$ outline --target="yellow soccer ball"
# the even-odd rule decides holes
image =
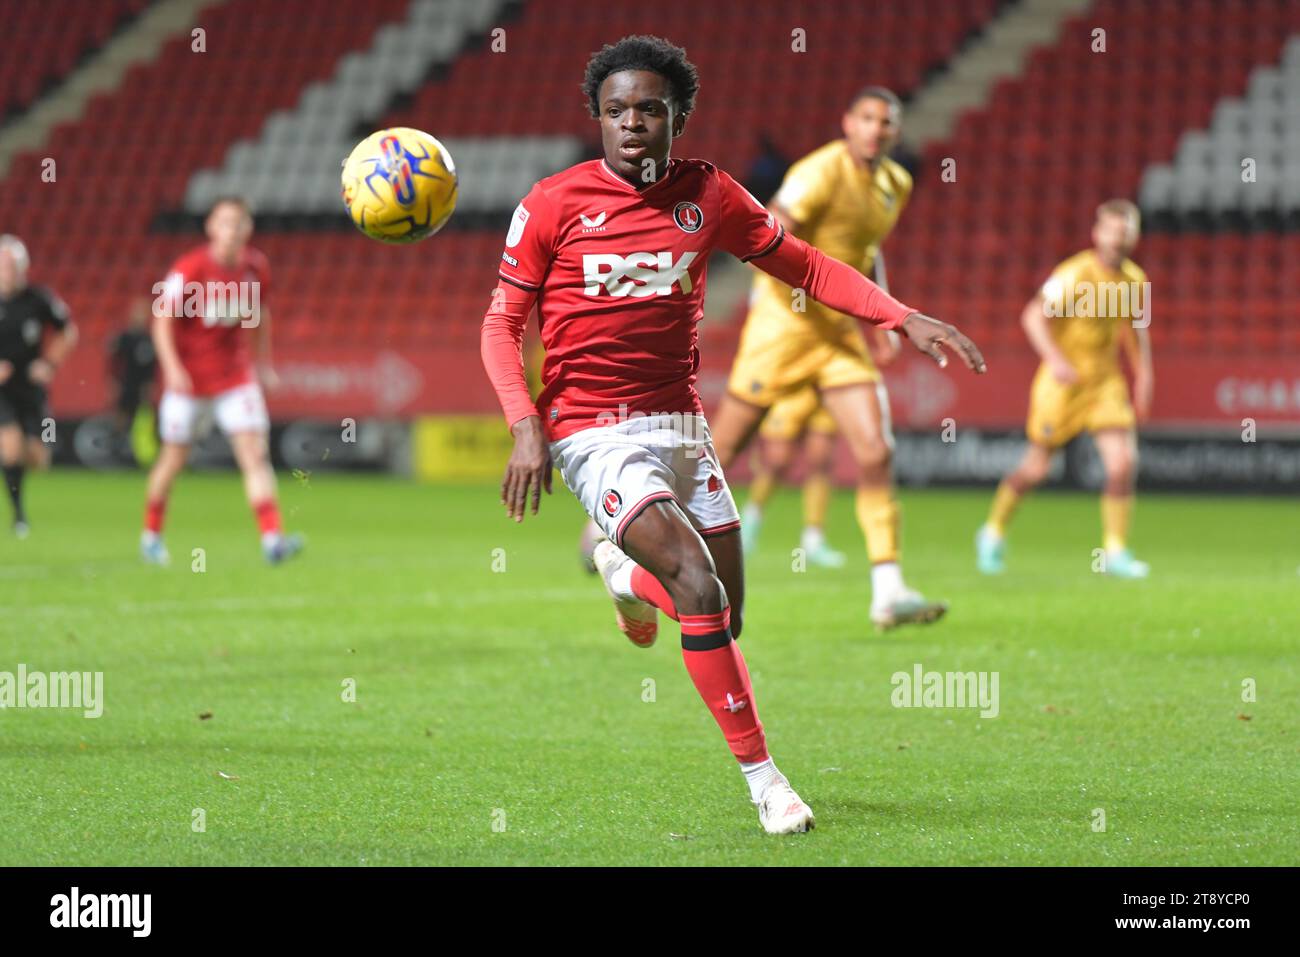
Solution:
[[[412,243],[429,237],[443,227],[455,210],[458,182],[454,162],[450,154],[435,137],[418,130],[400,127],[377,131],[359,143],[344,162],[342,172],[342,199],[355,225],[368,236],[387,243]]]

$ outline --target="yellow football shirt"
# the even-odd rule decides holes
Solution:
[[[875,170],[855,164],[849,152],[847,142],[841,139],[828,143],[796,162],[788,171],[774,200],[800,224],[799,237],[825,253],[848,264],[869,275],[880,249],[907,202],[912,189],[912,177],[901,165],[886,157]],[[802,315],[792,309],[792,289],[787,285],[760,271],[754,284],[751,315],[771,313],[773,308],[796,318]],[[810,299],[806,301],[806,314],[819,314],[822,318],[851,318],[827,309]]]
[[[1145,272],[1131,260],[1125,259],[1118,270],[1112,270],[1103,264],[1091,248],[1066,259],[1055,268],[1042,288],[1044,307],[1050,318],[1049,328],[1053,339],[1084,381],[1098,380],[1118,371],[1118,353],[1124,324],[1149,316],[1149,289]]]

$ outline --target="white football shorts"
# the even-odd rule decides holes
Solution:
[[[552,459],[564,481],[608,538],[621,547],[622,536],[633,519],[655,501],[674,500],[704,538],[740,528],[739,514],[714,450],[706,421],[702,415],[679,414],[650,417],[634,417],[614,425],[582,430],[550,444]]]
[[[162,396],[159,411],[160,434],[164,443],[189,444],[209,430],[213,418],[225,435],[244,432],[258,432],[265,433],[269,431],[269,416],[261,387],[256,382],[249,382],[210,397],[197,397],[192,395],[167,391]]]

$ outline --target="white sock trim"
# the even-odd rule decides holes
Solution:
[[[636,565],[633,561],[627,560],[611,573],[609,581],[611,590],[620,598],[631,599],[636,597],[632,589],[631,582],[632,572]]]
[[[824,546],[826,541],[824,532],[822,528],[814,526],[806,526],[801,535],[801,545],[805,551],[814,551]]]
[[[752,802],[758,803],[764,791],[772,781],[781,776],[775,765],[773,760],[769,757],[766,761],[751,763],[740,762],[740,768],[750,788]]]
[[[871,576],[872,580],[873,598],[886,598],[903,589],[904,585],[900,565],[896,562],[881,562],[873,565]]]

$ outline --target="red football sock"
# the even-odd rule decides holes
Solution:
[[[742,763],[753,763],[768,760],[768,755],[763,728],[756,711],[749,674],[741,651],[729,633],[729,608],[714,615],[681,615],[683,659],[697,690],[717,722],[734,756]]]
[[[159,535],[163,528],[167,499],[160,499],[147,501],[146,506],[144,524],[145,530]]]
[[[253,506],[260,531],[263,535],[270,534],[279,534],[281,530],[281,520],[278,505],[275,499],[268,499]]]
[[[673,600],[659,581],[650,573],[640,565],[635,565],[631,574],[631,589],[636,597],[653,605],[675,620],[679,619]]]

